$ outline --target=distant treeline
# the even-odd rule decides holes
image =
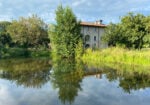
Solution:
[[[1,21],[0,24],[0,58],[12,56],[17,56],[21,54],[22,55],[21,53],[24,55],[24,51],[27,51],[27,49],[33,50],[42,49],[47,49],[49,48],[49,44],[50,40],[48,37],[48,25],[45,23],[44,23],[42,19],[40,19],[37,15],[33,15],[30,17],[26,17],[28,18],[21,17],[17,20],[12,20],[11,22],[7,21]],[[13,55],[12,51],[9,49],[13,49],[13,52],[17,52],[17,55]],[[21,49],[26,49],[26,50],[19,50],[14,51],[14,48]],[[21,51],[21,52],[19,52],[17,51]]]
[[[30,48],[38,48],[43,47],[47,48],[50,41],[48,37],[48,25],[41,20],[37,15],[32,15],[32,16],[27,18],[21,17],[20,16],[19,20],[12,20],[11,22],[5,21],[1,21],[0,24],[0,47],[13,47]]]

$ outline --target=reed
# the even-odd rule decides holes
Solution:
[[[82,57],[83,62],[86,63],[91,64],[95,64],[93,65],[97,64],[97,65],[101,63],[110,63],[123,64],[127,65],[144,66],[150,66],[150,50],[131,50],[120,48],[114,47],[116,48],[109,48],[100,50],[96,50],[94,51],[90,49],[87,49]]]

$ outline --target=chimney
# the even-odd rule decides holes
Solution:
[[[100,24],[102,24],[103,20],[99,20]]]
[[[103,20],[99,20],[94,23],[96,24],[102,24]]]

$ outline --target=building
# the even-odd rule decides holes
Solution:
[[[103,48],[107,47],[107,44],[102,43],[101,36],[103,35],[104,31],[104,30],[106,27],[106,25],[102,24],[102,20],[94,22],[82,22],[80,23],[81,27],[81,33],[82,33],[84,37],[83,36],[84,40],[84,44],[85,48]]]

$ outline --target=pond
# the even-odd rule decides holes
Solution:
[[[44,58],[28,58],[24,59],[12,59],[0,60],[0,105],[150,105],[150,75],[145,73],[132,72],[122,71],[116,70],[106,66],[100,67],[95,67],[84,65],[81,61],[77,62],[73,61],[63,61],[51,62],[51,60]]]

